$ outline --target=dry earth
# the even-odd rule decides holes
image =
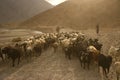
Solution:
[[[37,58],[33,57],[31,61],[27,63],[27,61],[23,60],[22,61],[19,65],[14,68],[13,69],[10,65],[11,62],[10,61],[6,63],[0,62],[0,80],[101,80],[100,77],[99,72],[98,74],[98,69],[96,65],[91,65],[90,70],[85,70],[81,68],[79,61],[76,57],[72,57],[72,60],[68,61],[70,60],[66,59],[63,53],[59,47],[58,51],[55,53],[54,53],[52,48],[49,49],[43,52],[41,56]],[[86,34],[86,36],[93,37],[98,37],[101,43],[103,43],[103,46],[102,53],[107,54],[108,50],[109,49],[111,45],[118,46],[120,46],[120,28],[118,27],[119,28],[112,30],[114,29],[106,29],[102,30],[102,28],[99,35],[97,35],[96,36],[95,31],[94,29],[90,29],[82,30],[80,31]],[[114,65],[111,69],[109,76],[109,80],[116,80],[115,76],[114,67]],[[2,37],[1,36],[2,36],[4,32],[2,32],[2,34],[0,33],[0,40],[4,41],[7,37],[8,36],[12,35],[10,34],[6,36]],[[29,33],[30,36],[32,33],[30,34],[29,31],[23,31],[26,32],[25,35]],[[67,31],[69,30],[63,29],[63,31]],[[19,32],[19,36],[22,36],[24,35],[20,35],[20,33]],[[70,28],[69,31],[71,31]],[[18,32],[17,30],[16,34]],[[9,37],[10,39],[12,38],[10,37]],[[9,39],[5,40],[8,41],[8,40]]]
[[[28,64],[23,66],[20,68],[15,72],[11,74],[7,77],[3,79],[6,80],[88,80],[89,77],[89,80],[96,80],[100,78],[98,73],[97,72],[97,68],[94,67],[96,66],[91,66],[91,69],[89,70],[85,70],[80,67],[80,64],[78,60],[73,58],[71,61],[67,60],[64,55],[65,54],[62,54],[61,50],[56,53],[54,53],[52,49],[50,49],[46,51],[42,54],[43,55],[32,62]]]

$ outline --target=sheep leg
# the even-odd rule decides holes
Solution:
[[[109,71],[110,67],[107,68],[107,73],[109,73]]]
[[[28,63],[29,59],[29,52],[27,51],[25,55],[25,57]]]
[[[83,64],[81,61],[81,67],[83,67],[82,63]]]
[[[65,58],[67,58],[67,53],[65,51]]]
[[[39,55],[40,56],[41,56],[42,50],[40,50]]]
[[[106,78],[107,78],[107,75],[106,68],[103,68],[103,71]]]
[[[70,61],[71,59],[71,54],[72,53],[68,54],[68,57]]]
[[[85,62],[83,62],[84,66],[83,68],[85,69]]]
[[[13,57],[12,61],[12,65],[14,68],[15,64],[15,59]]]
[[[90,65],[89,61],[87,64],[88,69],[89,71],[89,63]]]
[[[38,54],[39,57],[41,54],[41,50]]]
[[[4,60],[3,55],[1,53],[0,56],[2,59],[3,62]]]
[[[103,69],[100,65],[99,67],[99,71],[101,78],[101,80],[104,80],[103,71]]]
[[[52,47],[54,48],[54,53],[56,53],[57,49],[56,47]]]
[[[116,72],[117,80],[119,80],[119,74],[117,73]]]
[[[79,58],[79,60],[82,68],[82,61],[80,57]]]
[[[18,57],[18,64],[19,66],[20,58],[20,57]]]
[[[30,50],[29,55],[31,61],[32,58],[32,50]]]

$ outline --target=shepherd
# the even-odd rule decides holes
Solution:
[[[96,29],[96,33],[99,34],[99,24],[97,24]]]
[[[59,33],[60,31],[60,27],[58,27],[60,26],[56,27],[56,32]]]

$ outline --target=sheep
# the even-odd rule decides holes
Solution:
[[[99,49],[98,51],[94,46],[90,46],[87,48],[87,52],[91,54],[92,56],[93,61],[96,63],[97,63],[97,57],[100,53]]]
[[[113,56],[117,53],[115,52],[120,48],[117,48],[113,46],[111,46],[108,52],[109,55]]]
[[[31,59],[33,51],[33,49],[32,45],[29,45],[29,43],[26,47],[26,51],[25,55],[27,59],[29,57]]]
[[[72,39],[74,38],[65,38],[65,39],[61,41],[61,45],[66,57],[68,57],[70,61],[71,57],[72,52],[73,54],[74,48],[73,42],[74,42],[76,38]]]
[[[70,39],[65,39],[61,41],[61,45],[64,47],[68,47],[70,43]]]
[[[35,43],[33,46],[33,50],[36,54],[36,56],[40,56],[42,52],[42,44],[40,43]]]
[[[90,52],[93,52],[97,54],[100,52],[93,46],[90,46],[86,49]]]
[[[59,47],[59,43],[58,42],[54,42],[56,43],[53,43],[52,48],[53,46],[54,51],[55,53],[58,47]]]
[[[119,80],[120,74],[120,62],[115,62],[114,65],[115,65],[115,69],[117,78],[117,80]]]
[[[118,53],[120,53],[120,52],[119,52],[120,48],[119,48],[112,46],[111,46],[108,52],[108,55],[111,55],[113,58],[114,63],[116,60],[119,61],[118,58],[119,60],[120,54]]]

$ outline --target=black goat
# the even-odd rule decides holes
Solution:
[[[65,52],[65,57],[69,59],[70,60],[71,60],[71,56],[74,51],[73,52],[74,48],[73,50],[73,45],[71,44],[70,43],[69,47],[67,47],[63,48]]]
[[[42,48],[41,44],[37,43],[39,44],[36,44],[33,48],[33,49],[36,54],[36,55],[40,56],[42,52]]]
[[[91,60],[91,55],[89,53],[81,51],[78,56],[79,56],[79,58],[81,66],[82,67],[85,69],[86,68],[86,64],[88,69],[89,69],[89,67]]]
[[[0,47],[0,56],[4,62],[4,60],[3,55]]]
[[[15,64],[15,60],[18,59],[18,63],[19,65],[21,55],[20,50],[16,48],[10,47],[12,46],[6,46],[8,47],[4,47],[2,50],[2,52],[8,56],[8,58],[11,58],[12,60],[12,65],[14,68]]]
[[[112,63],[112,57],[110,56],[106,56],[102,54],[99,54],[98,57],[98,66],[101,67],[102,67],[103,71],[103,72],[107,78],[107,75],[109,72],[110,67]]]

